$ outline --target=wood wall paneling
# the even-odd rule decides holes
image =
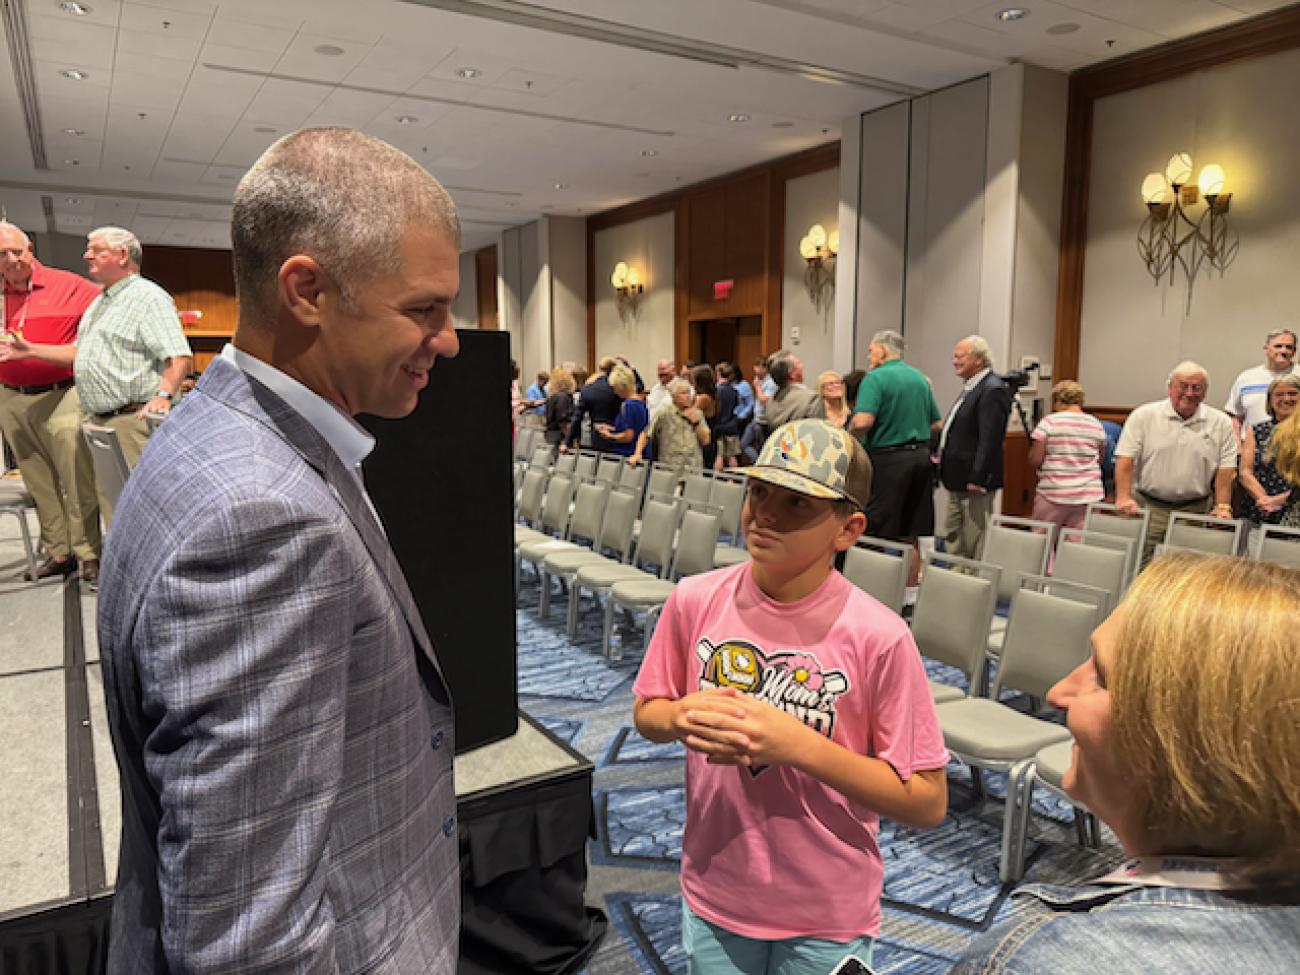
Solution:
[[[498,260],[496,245],[491,245],[475,252],[475,270],[478,313],[478,328],[483,329],[499,329],[499,321],[497,295]]]
[[[238,310],[230,251],[160,246],[150,246],[145,249],[142,273],[172,295],[179,311],[199,310],[204,314],[200,321],[184,329],[193,354],[195,370],[202,371],[220,351],[233,335],[238,321]]]
[[[1084,278],[1084,261],[1088,232],[1088,209],[1094,103],[1099,98],[1142,87],[1194,72],[1300,47],[1300,4],[1276,12],[1145,52],[1076,72],[1070,79],[1055,345],[1056,379],[1072,379],[1078,376]],[[1134,185],[1143,174],[1134,173]]]

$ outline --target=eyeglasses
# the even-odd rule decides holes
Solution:
[[[1202,383],[1174,382],[1173,386],[1178,392],[1185,393],[1204,393],[1206,390],[1206,384]]]

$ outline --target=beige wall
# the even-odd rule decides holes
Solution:
[[[551,303],[553,364],[568,361],[585,363],[587,356],[587,323],[586,298],[587,284],[586,223],[584,218],[547,217],[543,222],[547,229],[547,263],[551,278]]]
[[[477,287],[475,253],[471,251],[460,254],[459,259],[460,291],[452,304],[451,314],[457,328],[476,328],[478,323]]]
[[[834,369],[844,372],[851,368],[848,356],[837,363],[834,352],[834,296],[832,292],[820,310],[811,300],[804,282],[806,263],[800,254],[799,242],[813,224],[821,224],[828,233],[838,228],[838,212],[840,181],[839,171],[838,167],[789,180],[786,184],[783,251],[784,278],[782,292],[782,345],[797,352],[804,363],[807,376],[812,377],[823,370]]]
[[[1228,65],[1098,100],[1095,106],[1080,350],[1080,379],[1094,404],[1131,405],[1162,397],[1167,370],[1180,359],[1193,358],[1206,365],[1212,377],[1208,402],[1222,406],[1236,373],[1262,361],[1263,335],[1272,328],[1300,325],[1300,274],[1295,273],[1300,249],[1300,196],[1290,189],[1300,151],[1300,115],[1291,103],[1300,87],[1300,49]],[[1233,197],[1229,219],[1240,235],[1240,254],[1222,276],[1202,272],[1195,285],[1189,314],[1184,283],[1154,285],[1138,257],[1134,240],[1145,213],[1138,190],[1145,173],[1162,170],[1174,151],[1190,151],[1196,172],[1208,161],[1223,165]]]
[[[670,212],[596,232],[594,236],[596,316],[596,358],[606,354],[624,354],[645,378],[652,376],[657,359],[674,357],[674,215]],[[609,280],[613,268],[620,261],[636,266],[642,274],[646,289],[635,315],[620,318],[614,290]]]

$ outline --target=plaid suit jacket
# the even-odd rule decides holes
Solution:
[[[452,973],[456,965],[460,913],[451,703],[425,630],[400,571],[355,479],[313,427],[269,390],[226,361],[218,358],[149,444],[121,499],[104,557],[98,626],[110,725],[122,779],[123,831],[110,945],[110,973]]]

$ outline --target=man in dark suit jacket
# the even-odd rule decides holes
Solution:
[[[949,493],[944,533],[947,551],[962,556],[977,558],[996,492],[1003,484],[1003,445],[1011,402],[1011,390],[992,369],[991,351],[986,340],[977,334],[958,341],[954,349],[952,362],[955,374],[964,381],[963,391],[946,416],[940,434],[940,480]]]
[[[454,973],[460,916],[451,701],[426,630],[360,479],[360,461],[375,444],[352,415],[404,416],[414,408],[436,359],[459,351],[449,309],[458,288],[458,220],[447,192],[413,160],[381,141],[344,128],[294,132],[272,146],[244,177],[234,195],[232,237],[240,320],[233,340],[148,444],[124,492],[104,554],[99,631],[111,732],[122,777],[123,832],[108,959],[109,973]]]
[[[623,401],[609,384],[609,375],[618,361],[612,356],[603,356],[598,363],[599,375],[580,390],[578,406],[570,426],[570,432],[564,445],[566,449],[576,449],[580,441],[584,416],[591,420],[591,447],[598,451],[613,451],[616,445],[597,432],[597,424],[607,424],[611,426],[616,422]]]

